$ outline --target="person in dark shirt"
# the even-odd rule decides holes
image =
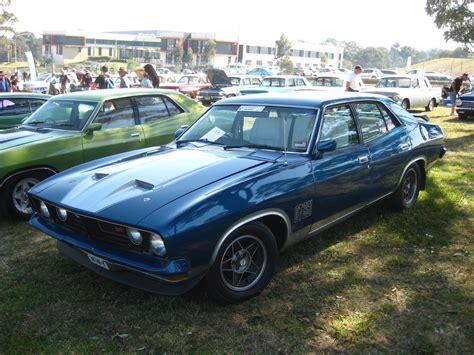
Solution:
[[[101,67],[101,71],[102,73],[98,76],[97,77],[94,82],[94,89],[105,89],[107,88],[106,79],[106,75],[108,78],[109,74],[109,70],[108,67],[104,65],[104,66]]]
[[[9,81],[7,77],[5,77],[5,75],[3,71],[0,71],[0,92],[10,92],[11,90],[11,86]]]
[[[463,81],[469,80],[469,78],[468,74],[464,73],[459,77],[455,78],[452,82],[450,87],[449,94],[451,102],[451,115],[455,114],[456,103],[456,99],[461,89]]]

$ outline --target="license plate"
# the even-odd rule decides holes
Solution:
[[[87,253],[88,259],[89,257],[90,262],[103,268],[107,270],[111,270],[110,269],[106,261],[103,259],[94,255]]]
[[[204,96],[204,100],[209,101],[211,100],[211,97],[209,96]]]

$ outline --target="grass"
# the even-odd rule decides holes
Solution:
[[[449,108],[438,108],[429,115],[445,130],[449,152],[430,172],[426,192],[422,192],[415,208],[396,214],[381,204],[374,206],[341,224],[292,248],[281,256],[277,274],[264,292],[259,296],[241,304],[226,306],[217,305],[208,299],[205,290],[199,289],[186,296],[173,298],[154,295],[117,284],[88,271],[57,252],[52,239],[32,229],[24,222],[0,221],[0,353],[17,353],[174,352],[248,352],[255,353],[340,351],[349,352],[403,352],[472,353],[474,348],[474,243],[473,211],[474,121],[462,121],[448,116]]]
[[[423,69],[427,71],[443,72],[453,77],[457,77],[464,73],[474,73],[474,58],[440,58],[412,65],[410,69]]]

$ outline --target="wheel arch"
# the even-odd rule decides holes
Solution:
[[[11,173],[4,177],[0,180],[0,188],[2,188],[8,181],[17,176],[30,172],[40,172],[49,176],[51,176],[59,172],[55,169],[51,167],[45,166],[38,166],[36,167],[31,167],[18,170]]]
[[[209,266],[210,267],[212,266],[222,245],[231,234],[240,227],[252,222],[260,222],[270,229],[277,243],[278,250],[281,250],[291,232],[291,225],[289,217],[283,210],[277,209],[273,209],[269,210],[263,210],[244,217],[233,224],[227,229],[219,239],[213,251]]]
[[[416,163],[419,167],[420,173],[421,175],[420,190],[424,190],[425,189],[426,179],[426,165],[427,161],[426,157],[422,156],[418,156],[418,157],[412,159],[405,165],[404,169],[401,174],[399,180],[397,187],[398,188],[402,182],[403,177],[410,166],[414,163]]]

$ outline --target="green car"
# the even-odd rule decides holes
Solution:
[[[17,218],[27,218],[32,212],[26,193],[36,183],[64,169],[89,161],[117,153],[168,143],[174,139],[175,132],[183,125],[190,125],[206,110],[202,105],[175,91],[151,89],[111,89],[80,92],[55,96],[35,112],[21,125],[12,129],[0,131],[0,190],[2,209]]]
[[[29,116],[48,100],[52,96],[48,95],[34,93],[10,92],[0,94],[0,129],[4,129],[14,127],[21,124],[25,117]]]

